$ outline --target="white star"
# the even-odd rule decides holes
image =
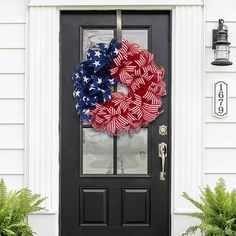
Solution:
[[[101,89],[101,92],[104,93],[105,93],[105,90]]]
[[[90,110],[88,109],[83,109],[83,113],[87,115],[89,114]]]
[[[101,84],[102,83],[102,79],[100,78],[98,78],[98,82],[96,83]]]
[[[112,84],[114,84],[114,79],[109,79],[109,82]]]
[[[83,100],[84,101],[86,101],[86,97],[84,95]]]
[[[100,58],[101,53],[99,51],[95,51],[95,56],[99,57]]]
[[[96,67],[100,65],[100,62],[95,60],[95,62],[93,63],[95,66]]]
[[[117,48],[115,48],[114,52],[117,56],[119,52]]]
[[[86,82],[87,83],[89,79],[88,77],[84,76],[83,78],[84,82]]]
[[[75,93],[75,96],[79,96],[80,95],[80,91],[78,89]]]
[[[90,53],[87,53],[87,56],[90,57]]]
[[[108,45],[106,44],[105,43],[104,48],[108,48]]]
[[[108,95],[108,99],[111,99],[111,95]]]

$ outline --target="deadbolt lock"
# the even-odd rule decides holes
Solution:
[[[162,136],[167,135],[167,126],[166,125],[162,125],[160,126],[159,127],[159,135],[164,135]]]

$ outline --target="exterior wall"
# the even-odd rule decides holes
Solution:
[[[200,176],[200,179],[204,179],[205,184],[214,185],[219,177],[223,177],[230,188],[235,187],[236,183],[236,96],[236,17],[235,12],[236,4],[235,0],[224,0],[223,10],[221,1],[217,0],[205,0],[205,98],[205,115],[205,154],[203,166],[204,166],[204,176]],[[1,113],[0,118],[0,178],[3,177],[9,187],[18,189],[26,185],[35,186],[31,181],[37,181],[37,178],[32,180],[27,177],[28,173],[25,169],[26,158],[25,149],[25,127],[29,124],[24,120],[29,114],[29,110],[25,108],[25,67],[29,62],[25,63],[26,13],[27,10],[25,0],[9,0],[0,2],[0,109]],[[224,18],[229,28],[230,40],[232,44],[231,49],[231,59],[235,65],[228,67],[216,67],[209,65],[213,58],[213,52],[211,48],[211,35],[212,29],[216,27],[218,18]],[[213,82],[224,79],[229,84],[230,94],[230,111],[228,117],[223,119],[218,119],[212,116],[212,86]],[[30,222],[39,236],[56,236],[57,228],[57,202],[48,202],[47,205],[50,211],[39,215],[34,215],[30,217]],[[190,218],[183,215],[183,210],[175,209],[173,220],[174,222],[173,236],[179,235],[187,226],[194,221]],[[180,194],[184,190],[191,191],[191,184],[180,186],[180,183],[175,182]],[[176,205],[185,206],[184,211],[193,211],[190,206],[185,204],[176,196]],[[32,190],[38,192],[48,192],[48,188],[54,187],[46,184],[44,190],[39,186]],[[37,147],[35,145],[35,155],[31,158],[38,158]],[[46,17],[51,17],[50,8],[49,7]],[[185,72],[178,70],[179,76]],[[187,149],[185,155],[192,151]],[[42,160],[41,164],[44,165],[46,161]],[[32,1],[32,4],[37,3],[37,1]],[[40,14],[38,11],[32,14]],[[44,150],[47,154],[50,150]],[[41,80],[39,75],[36,79]],[[57,196],[57,191],[53,193]],[[184,12],[187,9],[182,8]],[[46,20],[43,24],[47,24]],[[186,171],[185,175],[188,176]]]
[[[206,0],[205,5],[205,52],[206,56],[205,75],[205,158],[204,169],[205,175],[205,183],[213,186],[219,177],[224,177],[229,188],[236,187],[236,13],[235,15],[236,3],[234,0],[225,0],[223,6],[221,1],[217,0]],[[224,19],[229,29],[229,40],[231,43],[231,60],[234,65],[227,67],[221,67],[213,66],[209,63],[213,60],[214,55],[211,46],[211,37],[212,29],[217,27],[219,17],[220,18]],[[222,119],[215,118],[212,114],[212,100],[213,88],[212,90],[213,83],[220,80],[222,80],[229,84],[229,113],[227,117]]]
[[[24,108],[25,100],[24,88],[25,76],[25,66],[24,62],[25,50],[25,40],[26,6],[24,0],[9,0],[5,1],[1,1],[0,6],[0,88],[0,168],[0,178],[4,178],[9,188],[20,188],[24,186],[24,138],[25,106]]]

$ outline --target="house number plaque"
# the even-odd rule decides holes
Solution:
[[[225,117],[228,113],[228,84],[222,81],[217,81],[219,82],[214,83],[213,90],[213,115],[219,118],[221,118]]]

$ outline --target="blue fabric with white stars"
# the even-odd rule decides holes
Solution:
[[[93,47],[88,49],[86,57],[86,60],[82,61],[77,67],[72,77],[74,88],[73,96],[74,96],[76,103],[76,109],[77,115],[79,115],[81,120],[90,121],[92,117],[89,115],[89,111],[95,109],[97,103],[101,104],[107,102],[111,99],[112,88],[117,82],[110,74],[109,70],[111,62],[118,54],[118,50],[120,47],[120,43],[116,39],[112,39],[109,45],[104,43],[100,43]]]

